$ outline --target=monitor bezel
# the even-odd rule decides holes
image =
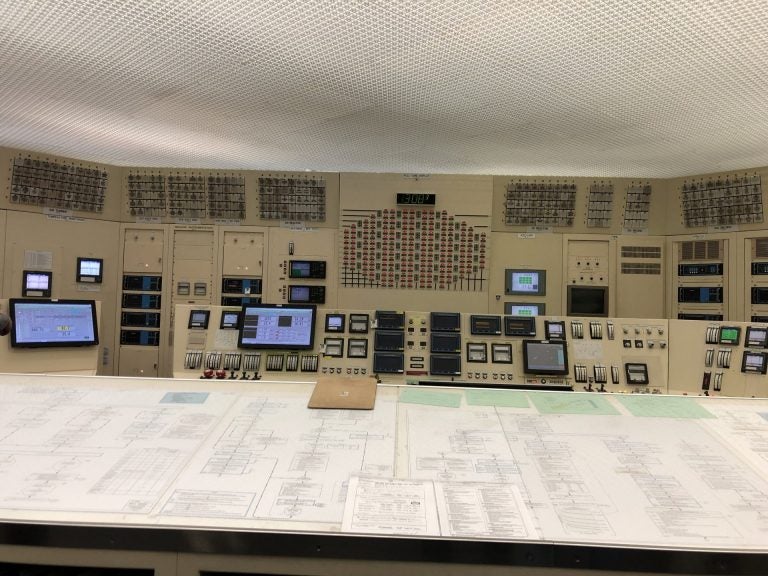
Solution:
[[[46,299],[50,298],[52,294],[52,271],[32,270],[23,270],[22,287],[22,296],[27,297],[29,296]],[[28,281],[29,277],[34,275],[35,276],[44,276],[48,279],[47,289],[42,290],[35,288],[28,288]]]

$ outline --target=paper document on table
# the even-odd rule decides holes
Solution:
[[[350,479],[341,531],[363,533],[421,535],[419,536],[440,535],[440,530],[433,484],[431,481],[372,478],[354,476]]]
[[[463,537],[478,537],[508,539],[537,539],[537,534],[534,525],[517,487],[510,484],[467,482],[437,482],[435,488],[442,536]]]

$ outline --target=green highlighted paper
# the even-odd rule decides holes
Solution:
[[[465,397],[468,405],[479,406],[496,406],[505,407],[528,408],[529,404],[526,394],[522,392],[503,390],[489,390],[469,389],[465,391]]]
[[[542,414],[573,414],[596,415],[619,415],[618,410],[613,407],[604,396],[597,394],[582,394],[567,392],[563,393],[559,392],[529,392],[528,395],[538,411]]]
[[[628,395],[618,396],[619,401],[632,415],[640,417],[695,418],[715,418],[715,416],[700,405],[695,398],[648,395],[639,395]]]
[[[402,389],[399,396],[399,402],[406,403],[457,408],[461,405],[461,393],[444,392],[435,390],[427,389],[417,386],[409,386]]]

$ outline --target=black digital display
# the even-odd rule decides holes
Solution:
[[[430,375],[438,375],[455,376],[461,374],[461,358],[459,355],[443,354],[432,354],[430,357]]]
[[[461,351],[461,338],[460,334],[442,333],[433,333],[430,337],[430,352],[450,352],[452,353]]]
[[[504,320],[505,336],[536,336],[536,322],[534,317],[518,316],[505,316]]]
[[[566,340],[565,321],[549,321],[545,320],[545,338],[548,340]]]
[[[507,269],[505,272],[505,294],[516,295],[546,295],[546,270],[520,269]]]
[[[12,299],[8,302],[11,321],[11,346],[32,348],[41,347],[70,347],[91,346],[99,344],[95,301],[86,300],[46,300]]]
[[[430,315],[430,327],[431,331],[452,332],[456,332],[460,331],[461,321],[460,313],[437,312],[432,312]]]
[[[376,311],[375,315],[376,327],[380,329],[385,329],[402,330],[404,327],[405,315],[402,313],[387,311]]]
[[[324,261],[296,260],[289,260],[289,278],[296,278],[321,279],[326,279],[326,262]]]
[[[384,374],[389,373],[395,374],[404,372],[404,353],[374,352],[373,361],[373,369],[374,373]]]
[[[421,205],[434,206],[436,203],[436,194],[432,193],[397,193],[397,198],[396,203],[399,205]]]
[[[501,320],[499,316],[471,315],[470,318],[470,331],[472,335],[501,335]]]
[[[545,341],[523,340],[523,350],[524,372],[529,374],[548,375],[567,375],[569,371],[566,346],[566,341]]]
[[[404,333],[400,331],[388,331],[376,330],[374,338],[374,350],[379,351],[400,351],[404,350]]]

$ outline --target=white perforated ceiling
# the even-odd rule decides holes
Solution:
[[[0,0],[0,145],[120,165],[303,170],[665,177],[768,165],[768,0],[679,0],[318,0],[298,2],[294,0]]]

